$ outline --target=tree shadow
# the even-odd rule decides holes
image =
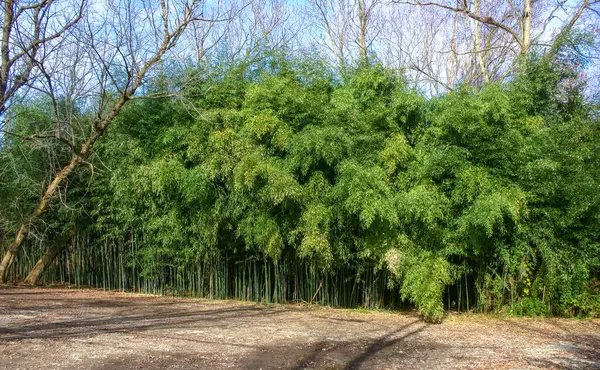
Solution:
[[[457,361],[464,364],[481,361],[480,354],[500,351],[499,359],[504,362],[511,350],[493,342],[471,343],[453,343],[451,338],[440,337],[435,330],[426,330],[431,326],[413,316],[400,318],[394,328],[389,320],[354,315],[328,314],[323,311],[203,300],[199,301],[156,297],[106,296],[93,292],[89,295],[76,291],[41,290],[34,295],[25,289],[20,293],[0,289],[0,329],[0,344],[16,344],[16,348],[26,348],[28,340],[51,339],[43,344],[63,349],[67,340],[52,343],[52,339],[76,338],[66,345],[78,348],[81,357],[98,368],[159,368],[171,366],[173,361],[185,368],[237,367],[242,368],[307,368],[350,369],[386,367],[392,364],[419,368],[428,361]],[[559,369],[600,368],[600,335],[595,334],[596,322],[583,333],[565,322],[555,321],[502,320],[497,329],[510,331],[513,337],[540,338],[529,348],[520,349],[519,361],[527,366]],[[116,359],[109,356],[99,360],[88,354],[89,344],[103,352],[105,347],[123,341],[124,347],[116,351],[125,354]],[[166,342],[162,356],[159,348],[146,346]],[[253,341],[258,337],[280,332],[279,336]],[[138,350],[139,356],[130,357],[132,348]],[[450,332],[442,325],[439,330]],[[41,352],[32,356],[47,356]],[[148,357],[159,357],[156,362]],[[117,334],[108,338],[104,334]],[[496,325],[488,325],[491,331]],[[122,338],[119,334],[131,334]],[[285,325],[294,320],[294,325]]]
[[[511,326],[517,329],[525,331],[552,343],[548,345],[552,350],[562,354],[553,355],[550,359],[539,356],[530,356],[527,361],[532,366],[538,366],[544,368],[571,369],[587,369],[591,368],[600,369],[600,332],[597,334],[581,334],[575,333],[566,325],[555,319],[543,320],[543,323],[550,325],[559,330],[550,330],[522,322],[516,322],[512,320],[502,320],[507,326]],[[599,326],[594,320],[588,322],[594,326]]]
[[[363,323],[368,322],[368,320],[364,320],[347,318],[341,318],[331,317],[325,316],[315,315],[315,317],[320,318],[325,320],[329,320],[334,321],[346,323]]]
[[[370,359],[377,356],[383,350],[400,344],[410,337],[424,330],[428,325],[421,321],[415,320],[383,335],[371,341],[343,342],[321,341],[312,345],[310,352],[297,362],[293,369],[298,370],[304,369],[311,366],[319,361],[324,361],[323,355],[333,350],[339,352],[338,357],[346,357],[342,368],[346,370],[357,369]],[[413,330],[406,331],[416,325],[418,326]],[[357,347],[362,349],[356,352]],[[350,356],[350,360],[346,359]],[[331,366],[336,368],[336,365]]]
[[[20,340],[39,339],[51,339],[93,335],[97,334],[138,332],[142,331],[186,328],[190,325],[196,324],[205,327],[229,326],[232,320],[242,320],[250,318],[278,315],[287,311],[282,308],[263,307],[256,305],[252,305],[208,308],[204,305],[196,307],[189,305],[189,301],[178,301],[144,300],[118,299],[71,299],[42,294],[40,298],[32,298],[28,295],[23,299],[25,303],[13,308],[1,310],[3,315],[18,315],[48,311],[52,312],[62,310],[67,314],[75,310],[75,316],[65,320],[46,322],[40,322],[44,317],[34,317],[26,324],[17,323],[13,325],[0,327],[0,343]],[[99,311],[99,315],[88,311],[93,308],[103,310],[108,308],[109,312]],[[48,305],[50,299],[53,305]],[[4,295],[4,290],[0,295]]]
[[[371,344],[365,351],[350,361],[345,368],[348,370],[357,369],[370,358],[374,356],[382,350],[395,345],[406,340],[407,339],[412,336],[423,331],[428,325],[424,323],[421,323],[420,327],[402,335],[394,338],[395,335],[403,331],[406,328],[401,328],[387,334],[379,338],[373,342]],[[412,325],[410,324],[404,327]]]

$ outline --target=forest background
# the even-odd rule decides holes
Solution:
[[[112,0],[103,2],[3,0],[0,54],[0,247],[4,251],[0,269],[0,282],[57,283],[156,293],[244,299],[262,302],[304,301],[344,307],[415,307],[427,320],[440,321],[445,309],[525,315],[600,315],[600,207],[599,53],[600,1],[471,0],[438,2],[363,0],[254,1],[190,1]]]

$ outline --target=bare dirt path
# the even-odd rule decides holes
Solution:
[[[600,320],[516,319],[504,320],[482,316],[451,316],[439,325],[426,324],[413,315],[394,313],[362,313],[345,310],[289,305],[270,306],[239,302],[157,297],[86,290],[5,288],[0,287],[0,369],[182,369],[190,368],[297,369],[360,369],[535,368],[575,369],[580,368],[600,368]]]

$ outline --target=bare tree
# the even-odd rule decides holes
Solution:
[[[298,34],[299,28],[292,18],[293,10],[282,0],[254,0],[228,25],[225,39],[228,45],[227,63],[231,64],[238,63],[248,64],[260,60],[271,51],[285,48]]]
[[[402,26],[398,32],[404,32],[402,50],[404,65],[418,85],[427,84],[431,86],[428,90],[437,92],[439,88],[446,90],[458,83],[464,83],[476,86],[488,81],[501,81],[514,72],[522,55],[526,55],[534,48],[545,51],[546,55],[551,57],[556,53],[557,49],[577,24],[598,15],[597,5],[599,0],[581,0],[577,3],[563,0],[542,1],[536,0],[449,0],[435,1],[413,0],[393,0],[393,4],[409,4],[413,7],[398,7],[413,16],[403,18]],[[391,28],[400,23],[391,19]],[[445,17],[442,13],[451,14],[451,18]],[[414,13],[414,9],[419,9],[420,13]]]
[[[63,38],[82,18],[86,4],[83,0],[77,4],[56,4],[54,0],[45,0],[38,2],[14,0],[5,0],[0,3],[2,7],[2,31],[0,49],[1,64],[0,69],[0,117],[4,116],[9,106],[9,102],[14,98],[21,89],[32,84],[39,76],[37,66],[52,56]],[[4,127],[5,122],[0,122],[0,130]]]
[[[431,6],[462,14],[478,23],[501,30],[510,36],[518,46],[520,54],[528,54],[531,48],[532,41],[540,36],[547,28],[550,22],[555,19],[556,12],[564,11],[567,5],[568,0],[558,0],[551,4],[547,2],[532,0],[524,0],[520,2],[513,0],[507,0],[500,2],[493,2],[489,9],[495,9],[496,12],[481,13],[482,4],[480,0],[469,1],[465,0],[458,1],[436,2],[413,0],[406,1],[396,0],[397,3],[424,6]],[[570,31],[586,10],[591,9],[593,5],[600,3],[600,0],[582,0],[574,9],[563,24],[556,40],[565,35]],[[537,32],[531,28],[537,14],[542,18],[537,27]]]
[[[464,27],[460,27],[461,17],[436,9],[427,9],[416,7],[400,7],[386,4],[381,11],[382,23],[384,28],[374,49],[385,64],[392,66],[404,73],[414,87],[422,89],[433,94],[452,89],[456,82],[464,79],[465,71],[469,70],[469,65],[460,54],[465,44],[469,42],[465,37]]]
[[[369,50],[374,40],[373,34],[378,33],[378,27],[374,27],[374,23],[377,19],[375,13],[376,8],[379,3],[379,0],[356,0],[357,4],[357,16],[358,22],[356,42],[358,46],[360,58],[366,61],[368,58]]]
[[[86,15],[80,33],[73,33],[82,49],[80,55],[87,60],[88,70],[96,78],[94,99],[88,99],[89,109],[94,112],[84,137],[62,140],[73,150],[71,158],[52,178],[43,192],[35,209],[19,227],[14,240],[9,246],[0,264],[0,282],[6,281],[10,267],[19,253],[32,226],[46,211],[61,187],[79,166],[86,165],[95,144],[115,118],[130,101],[138,96],[146,80],[152,72],[153,68],[163,61],[167,53],[175,47],[188,26],[197,21],[202,21],[200,0],[169,2],[165,0],[151,1],[118,0],[106,3],[106,8],[101,11],[95,10]],[[48,73],[43,60],[39,60],[30,52],[23,71],[30,73],[35,68],[39,68],[41,75],[47,74],[46,87],[50,94],[55,93],[53,76]],[[33,37],[34,45],[39,38],[34,26]],[[71,70],[75,76],[79,72]],[[79,13],[78,22],[83,16]],[[13,19],[15,15],[4,19]],[[71,22],[69,28],[75,23]]]
[[[313,22],[315,33],[313,40],[318,44],[326,48],[335,61],[339,70],[344,74],[347,64],[357,60],[367,60],[370,54],[374,52],[374,45],[383,28],[382,19],[378,13],[378,9],[381,4],[381,0],[310,0],[307,9],[307,13]]]
[[[308,15],[318,20],[317,27],[319,31],[315,37],[316,42],[327,49],[335,59],[338,69],[343,73],[349,58],[348,45],[350,36],[351,20],[351,7],[349,7],[346,0],[311,0],[309,3]],[[324,41],[321,35],[326,36]]]

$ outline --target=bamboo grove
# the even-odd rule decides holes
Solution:
[[[39,282],[140,292],[251,300],[259,302],[315,302],[333,306],[379,308],[389,307],[416,308],[427,320],[440,321],[445,310],[510,313],[520,315],[600,315],[600,132],[598,106],[583,98],[568,52],[550,61],[533,57],[523,63],[521,74],[509,82],[485,85],[480,89],[464,86],[441,96],[429,97],[407,85],[402,75],[375,63],[365,63],[340,76],[317,57],[272,55],[259,63],[212,69],[183,91],[183,97],[135,100],[118,116],[88,162],[60,191],[44,219],[37,222],[10,274],[14,280],[22,280],[45,251],[56,245],[57,253]],[[49,171],[69,159],[67,151],[5,136],[0,149],[0,238],[5,247],[22,218],[35,204]],[[13,130],[24,136],[44,125],[51,125],[51,103],[42,99],[15,107]],[[177,77],[177,71],[155,79],[154,88]],[[86,119],[85,106],[71,113]]]

